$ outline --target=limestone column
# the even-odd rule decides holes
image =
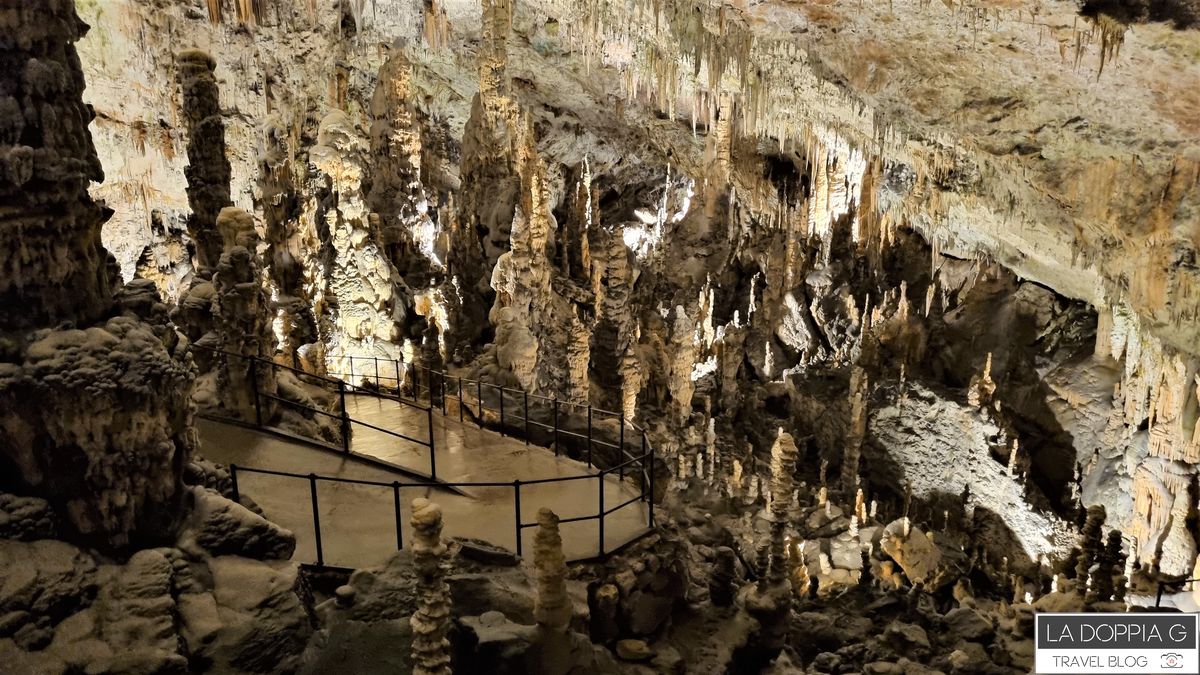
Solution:
[[[412,501],[413,561],[417,577],[418,607],[410,620],[413,632],[412,653],[413,675],[451,675],[450,660],[450,644],[447,636],[450,625],[450,589],[445,579],[449,563],[446,545],[441,541],[442,513],[439,506],[423,498],[418,498]]]
[[[182,470],[191,456],[191,368],[179,346],[175,332],[143,297],[147,284],[120,290],[115,264],[100,242],[100,227],[108,215],[87,193],[88,182],[104,178],[87,126],[94,114],[83,102],[84,77],[74,45],[88,30],[69,2],[0,1],[0,61],[6,65],[0,77],[0,335],[0,472],[32,494],[48,499],[74,538],[109,550],[169,537],[182,507]],[[147,322],[139,310],[160,323]]]
[[[203,51],[192,49],[181,52],[177,57],[178,79],[181,91],[181,110],[185,120],[188,136],[187,152],[189,163],[185,170],[189,206],[192,212],[188,219],[188,232],[195,246],[196,268],[201,276],[207,276],[218,263],[223,247],[216,221],[221,209],[232,205],[230,186],[231,167],[226,155],[224,124],[220,114],[219,89],[214,75],[215,63],[213,58]]]

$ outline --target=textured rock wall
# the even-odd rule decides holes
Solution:
[[[119,278],[98,238],[106,210],[87,195],[87,182],[103,178],[87,128],[92,112],[82,103],[83,75],[74,45],[86,29],[70,4],[10,2],[0,5],[5,34],[21,38],[0,41],[0,56],[9,74],[7,96],[0,99],[7,122],[0,146],[7,180],[0,182],[0,234],[7,238],[4,270],[0,277],[0,326],[8,334],[0,365],[0,455],[12,482],[50,501],[72,535],[108,548],[168,536],[180,511],[181,475],[192,449],[190,390],[193,373],[162,305],[136,285],[118,291]],[[114,296],[121,314],[113,316]]]
[[[109,310],[114,281],[107,253],[100,244],[100,228],[106,217],[105,208],[85,197],[89,181],[103,181],[103,172],[87,129],[94,113],[81,99],[85,85],[74,43],[88,30],[71,9],[12,1],[4,4],[3,29],[11,37],[1,45],[7,84],[0,96],[0,169],[0,200],[6,207],[0,218],[0,231],[5,241],[0,254],[0,324],[10,330],[54,325],[63,321],[90,321]]]

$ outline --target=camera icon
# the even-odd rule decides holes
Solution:
[[[1165,668],[1183,668],[1183,656],[1177,653],[1166,653],[1161,656],[1161,666]]]

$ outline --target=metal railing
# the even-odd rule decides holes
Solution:
[[[234,500],[240,499],[239,474],[260,474],[308,482],[311,505],[311,523],[315,540],[315,565],[326,566],[317,484],[324,482],[378,487],[392,490],[397,551],[404,545],[400,492],[407,488],[504,488],[512,490],[515,548],[518,557],[523,555],[522,531],[538,525],[522,518],[522,488],[553,483],[592,481],[596,483],[597,509],[594,514],[559,519],[560,524],[597,520],[599,558],[643,536],[654,527],[655,453],[644,428],[625,420],[623,415],[578,404],[572,404],[489,383],[455,377],[414,364],[408,364],[407,371],[414,374],[409,389],[417,399],[424,390],[431,401],[427,406],[403,397],[404,383],[410,379],[400,377],[402,365],[397,361],[381,361],[394,367],[391,378],[375,367],[381,360],[370,358],[373,368],[367,373],[355,372],[355,360],[365,357],[347,357],[354,380],[349,383],[336,377],[321,376],[266,360],[202,347],[225,358],[235,357],[252,361],[257,426],[266,427],[261,402],[264,398],[300,407],[311,412],[341,418],[343,426],[343,450],[349,453],[349,429],[358,424],[429,447],[432,482],[387,482],[288,472],[233,464],[229,465]],[[560,441],[565,437],[586,440],[588,469],[594,468],[592,448],[601,447],[620,450],[620,461],[596,472],[572,476],[504,482],[449,482],[436,480],[433,417],[435,389],[428,385],[422,390],[415,373],[427,372],[427,383],[440,380],[439,398],[443,414],[447,416],[445,383],[453,379],[457,384],[460,421],[465,419],[464,385],[471,383],[479,394],[471,410],[478,413],[481,428],[485,412],[498,412],[501,428],[506,424],[504,397],[520,397],[523,415],[519,419],[528,444],[536,427],[551,433],[555,455],[560,455]],[[426,412],[429,436],[426,442],[352,418],[347,412],[345,400],[348,390],[398,401]],[[339,408],[333,413],[261,392],[258,375],[265,367],[280,368],[337,390]],[[647,527],[617,547],[606,549],[606,520],[613,514],[638,502],[646,503]],[[637,478],[637,495],[614,505],[605,505],[605,485],[615,474],[618,484]],[[619,418],[618,443],[605,440],[595,433],[595,418],[610,416]],[[563,408],[587,410],[587,433],[573,431],[562,426],[571,413],[563,414]],[[534,419],[539,401],[550,401],[552,420],[549,424]],[[634,455],[626,450],[626,428],[636,432],[640,452]],[[484,390],[498,391],[498,408],[490,408],[485,403]],[[359,384],[374,383],[374,390]],[[390,378],[392,387],[383,386]]]
[[[482,429],[489,415],[493,415],[499,433],[520,437],[527,443],[537,443],[538,434],[544,435],[544,445],[560,455],[566,442],[582,442],[584,449],[579,458],[590,468],[597,465],[596,449],[616,451],[616,462],[606,462],[610,468],[619,467],[645,453],[649,444],[645,429],[626,418],[623,413],[597,408],[590,404],[574,403],[476,379],[466,378],[416,364],[372,357],[345,356],[341,358],[349,367],[350,373],[330,373],[336,376],[350,378],[350,385],[361,391],[394,391],[397,397],[409,393],[414,400],[426,401],[431,409],[439,408],[444,416],[451,416],[447,403],[455,400],[459,422],[465,422],[469,413]],[[606,421],[617,428],[614,435],[606,438],[602,428]],[[642,467],[642,481],[648,478],[650,467]],[[574,430],[569,423],[573,418],[580,421]],[[360,388],[359,384],[373,385],[374,389]],[[619,469],[622,479],[625,472]]]
[[[270,360],[243,355],[199,345],[191,345],[196,349],[207,351],[216,359],[226,363],[232,358],[249,364],[252,384],[255,413],[254,425],[261,428],[269,426],[270,419],[264,419],[264,402],[269,401],[313,414],[336,419],[340,424],[341,450],[347,454],[351,454],[351,438],[355,426],[366,428],[397,439],[399,443],[406,443],[425,448],[428,455],[429,477],[437,479],[435,440],[432,407],[381,392],[369,392],[373,395],[383,396],[425,413],[425,439],[417,438],[396,430],[382,427],[351,416],[348,411],[346,401],[347,393],[357,389],[342,380],[309,372],[297,367],[287,366]],[[302,381],[336,395],[336,407],[330,410],[282,397],[264,390],[262,386],[262,376],[267,373],[276,374],[280,372],[290,372]]]

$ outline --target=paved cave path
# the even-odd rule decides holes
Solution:
[[[506,482],[595,474],[584,463],[556,456],[549,450],[464,423],[435,411],[433,418],[438,477],[447,482]],[[211,419],[197,419],[200,455],[214,462],[294,473],[407,484],[423,481],[299,441]],[[392,487],[317,481],[317,495],[325,564],[353,568],[382,564],[398,547]],[[416,487],[401,488],[402,537],[406,548],[411,540],[411,501],[422,495],[439,504],[445,513],[445,536],[477,538],[516,550],[513,488],[463,488],[464,495],[444,488]],[[309,481],[301,479],[238,471],[239,490],[260,505],[269,519],[295,532],[298,545],[294,559],[305,563],[317,560]],[[547,506],[564,519],[597,513],[599,481],[592,479],[521,486],[521,522],[535,523],[538,509]],[[426,413],[393,400],[364,395],[347,396],[347,410],[352,418],[421,439],[427,438]],[[429,472],[428,448],[355,424],[350,449],[423,473]],[[647,516],[645,503],[635,502],[605,518],[605,550],[612,550],[643,531]],[[564,551],[569,561],[588,558],[599,554],[598,523],[595,519],[561,525]],[[635,480],[609,476],[604,479],[605,506],[609,509],[640,494]],[[532,555],[534,527],[523,529],[524,555]]]

